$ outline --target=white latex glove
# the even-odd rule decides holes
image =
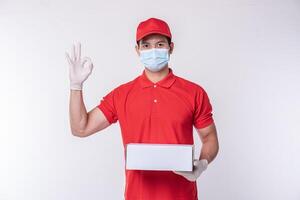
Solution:
[[[76,48],[75,50],[75,46],[73,43],[72,52],[72,59],[67,52],[65,54],[69,64],[69,71],[70,85],[70,89],[73,90],[82,90],[83,84],[83,83],[88,77],[91,73],[93,68],[93,64],[90,58],[85,56],[82,60],[81,57],[81,44],[77,42]]]
[[[196,181],[196,179],[200,176],[202,172],[206,170],[208,165],[208,161],[205,159],[200,159],[202,160],[196,159],[194,159],[193,162],[193,171],[172,171],[175,173],[182,176],[188,180],[191,181]]]

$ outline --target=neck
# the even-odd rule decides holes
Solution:
[[[168,63],[166,66],[159,71],[155,72],[153,72],[149,70],[146,67],[145,69],[145,73],[148,79],[154,83],[155,83],[161,80],[168,75],[169,71]]]

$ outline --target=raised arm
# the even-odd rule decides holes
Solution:
[[[97,107],[93,108],[92,110],[87,113],[83,100],[82,93],[81,91],[77,91],[71,90],[70,105],[69,112],[70,110],[70,121],[71,131],[74,136],[82,137],[86,137],[99,131],[109,126],[110,124],[106,118],[101,110]]]
[[[96,107],[87,113],[84,103],[83,98],[82,91],[83,83],[88,77],[92,73],[93,65],[90,58],[85,57],[81,60],[81,44],[79,43],[75,46],[73,44],[72,55],[71,57],[67,52],[66,57],[68,61],[69,65],[70,90],[70,100],[69,111],[71,131],[74,136],[85,137],[97,132],[105,128],[110,125],[103,113],[100,109]]]

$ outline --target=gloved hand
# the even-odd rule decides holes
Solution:
[[[70,88],[72,90],[82,90],[83,84],[83,83],[88,77],[91,73],[93,68],[93,63],[92,63],[90,58],[85,56],[82,60],[81,58],[81,44],[77,43],[76,47],[77,47],[75,50],[75,45],[73,44],[72,54],[72,58],[70,58],[69,54],[66,52],[65,54],[69,64],[69,70]]]
[[[196,179],[200,176],[203,171],[207,169],[208,163],[209,162],[205,159],[200,159],[202,160],[196,159],[194,159],[193,162],[193,171],[189,172],[190,171],[172,171],[175,173],[179,175],[181,175],[185,178],[190,181],[196,181]]]

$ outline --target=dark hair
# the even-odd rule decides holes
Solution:
[[[169,45],[170,47],[171,42],[171,38],[167,36],[162,35],[167,39]],[[139,41],[138,39],[137,44],[139,46],[140,39]]]

